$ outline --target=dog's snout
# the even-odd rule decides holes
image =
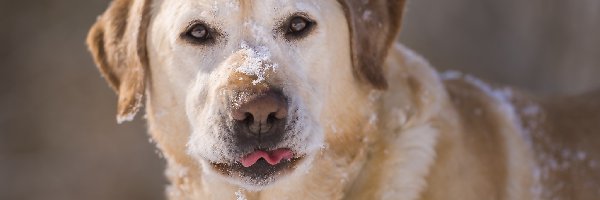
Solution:
[[[281,123],[288,115],[288,107],[286,99],[280,94],[273,92],[268,92],[257,96],[239,105],[237,109],[232,110],[232,118],[242,125],[247,127],[250,133],[263,135],[272,133],[271,129],[276,125]]]

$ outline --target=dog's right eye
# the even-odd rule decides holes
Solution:
[[[213,34],[210,29],[206,24],[202,23],[196,23],[191,25],[190,25],[182,35],[182,38],[187,41],[194,44],[206,44],[210,43],[214,41]]]
[[[208,30],[205,26],[201,25],[198,25],[196,26],[190,30],[189,35],[194,38],[199,40],[203,40],[207,38],[208,36]]]

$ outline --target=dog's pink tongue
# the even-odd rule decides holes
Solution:
[[[287,149],[279,149],[267,152],[265,151],[257,150],[245,156],[241,159],[241,162],[244,167],[249,167],[253,165],[261,158],[265,159],[270,165],[275,165],[281,162],[282,159],[287,159],[285,160],[292,158],[293,154],[291,150]]]

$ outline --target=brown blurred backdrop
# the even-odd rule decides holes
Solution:
[[[153,145],[148,142],[144,121],[139,119],[132,123],[117,126],[114,118],[116,97],[100,76],[93,64],[84,44],[85,35],[97,16],[105,9],[109,1],[54,0],[32,1],[0,0],[0,200],[31,199],[63,200],[68,199],[102,200],[163,199],[163,189],[166,183],[163,174],[164,161],[159,158]],[[492,81],[516,86],[540,94],[574,94],[600,87],[600,0],[411,0],[400,40],[426,57],[440,70],[457,69]]]

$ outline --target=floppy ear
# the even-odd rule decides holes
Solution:
[[[403,11],[404,10],[405,0],[337,0],[342,4],[349,26],[350,30],[353,70],[356,76],[365,81],[367,81],[377,89],[387,89],[387,82],[383,74],[382,66],[387,55],[388,50],[395,40],[401,24]]]
[[[95,62],[100,71],[111,87],[118,95],[117,121],[120,123],[124,121],[131,121],[140,108],[145,86],[145,76],[148,65],[146,46],[146,33],[149,22],[149,0],[115,0],[110,5],[103,15],[99,17],[97,21],[92,27],[88,35],[87,44],[93,56]]]

